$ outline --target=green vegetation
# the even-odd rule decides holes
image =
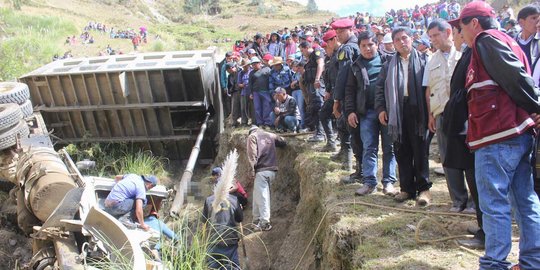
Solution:
[[[28,16],[19,11],[15,11],[3,8],[0,8],[0,19],[1,25],[6,35],[0,43],[0,77],[0,81],[12,80],[50,61],[54,54],[63,54],[62,44],[66,37],[77,33],[77,29],[73,23],[67,20],[49,16]]]
[[[83,144],[79,146],[71,144],[65,148],[75,162],[87,159],[97,162],[95,168],[87,173],[100,176],[107,176],[111,177],[115,175],[128,173],[143,174],[153,174],[160,178],[168,176],[168,173],[165,168],[168,160],[162,157],[155,156],[149,151],[143,151],[131,145],[125,144],[94,144]]]
[[[243,37],[240,33],[222,28],[217,27],[204,20],[200,20],[188,25],[159,25],[156,30],[161,36],[168,37],[167,39],[171,39],[173,45],[168,46],[173,50],[188,50],[203,49],[208,47],[217,45],[213,40],[220,40],[226,37],[228,37],[234,40]],[[228,43],[219,43],[219,45],[231,45]]]

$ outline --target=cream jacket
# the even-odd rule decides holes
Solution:
[[[454,46],[452,46],[447,60],[442,51],[438,50],[434,53],[427,65],[428,75],[427,85],[430,89],[430,110],[434,117],[442,113],[447,102],[448,102],[450,94],[450,81],[455,67],[461,56],[461,52],[456,50]]]

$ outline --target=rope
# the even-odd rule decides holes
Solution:
[[[309,248],[312,244],[320,228],[328,213],[335,208],[339,206],[346,205],[361,205],[371,207],[381,208],[382,209],[399,211],[409,213],[417,213],[429,215],[446,216],[456,216],[474,218],[477,216],[471,214],[455,213],[432,211],[433,212],[422,210],[408,209],[393,207],[360,201],[353,200],[352,201],[337,203],[327,209],[323,215],[311,239],[305,249],[302,255],[294,269],[297,270],[304,258]],[[431,243],[452,240],[452,238],[457,245],[456,239],[457,238],[471,237],[467,235],[463,235],[451,236],[449,232],[439,223],[432,219],[427,217],[418,222],[415,231],[415,241],[418,243]],[[429,220],[430,220],[436,224],[447,236],[439,239],[427,240],[423,240],[419,238],[421,224]],[[474,251],[464,247],[458,245],[461,249],[466,251],[476,256],[480,257],[482,255]]]

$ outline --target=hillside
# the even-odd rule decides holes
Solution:
[[[21,1],[0,0],[0,38],[5,41],[0,46],[0,55],[4,60],[0,67],[0,80],[11,80],[50,61],[56,53],[60,56],[69,51],[74,57],[97,56],[109,46],[117,52],[132,53],[134,49],[129,39],[111,39],[108,34],[92,30],[88,32],[96,41],[92,44],[84,44],[79,40],[84,28],[90,22],[102,23],[117,30],[133,29],[138,33],[140,26],[148,29],[148,42],[139,46],[138,51],[190,50],[216,46],[224,50],[231,48],[235,39],[249,38],[257,32],[268,32],[284,26],[293,26],[298,24],[319,23],[329,19],[334,15],[325,11],[308,16],[304,7],[297,3],[283,0],[265,0],[264,4],[254,5],[252,0],[221,1],[221,13],[212,16],[208,15],[187,14],[184,10],[184,1],[158,0],[46,0]],[[75,36],[78,41],[74,44],[66,44],[67,36]],[[16,2],[23,2],[17,11],[12,4]]]

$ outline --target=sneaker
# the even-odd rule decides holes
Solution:
[[[355,191],[355,195],[362,196],[371,194],[376,193],[376,186],[370,186],[366,184],[363,185],[363,186]]]
[[[352,173],[351,175],[343,177],[340,179],[340,183],[343,184],[348,185],[346,184],[362,183],[362,179],[356,178]]]
[[[435,174],[443,176],[444,175],[445,175],[444,169],[442,167],[438,167],[434,169]]]
[[[512,265],[507,269],[512,270],[519,270],[521,269],[519,265],[520,264],[514,264]]]
[[[476,214],[476,209],[472,207],[468,207],[470,208],[465,208],[462,212],[462,213],[467,214]]]
[[[298,133],[307,133],[310,131],[306,128],[299,128],[298,131]]]
[[[431,194],[429,190],[425,190],[427,191],[421,191],[417,199],[417,205],[421,207],[425,207],[429,205],[432,198]]]
[[[485,249],[485,245],[484,241],[481,240],[475,237],[476,238],[465,239],[461,239],[457,240],[458,244],[467,248],[481,250]]]
[[[259,220],[254,220],[252,224],[251,225],[251,229],[254,231],[260,231],[261,229],[259,224]]]
[[[390,183],[388,183],[383,185],[383,194],[390,196],[396,196],[399,192],[399,191],[395,189],[394,185]]]
[[[412,199],[412,197],[409,193],[405,192],[402,192],[398,193],[398,194],[394,196],[394,200],[398,201],[399,202],[403,202],[407,200]]]
[[[452,213],[458,213],[462,211],[463,209],[460,207],[455,206],[451,207],[448,211]]]
[[[263,231],[270,231],[272,229],[272,225],[269,223],[265,223],[260,225],[260,229]]]
[[[312,136],[308,138],[307,141],[310,142],[323,142],[325,140],[324,137],[325,136]]]

